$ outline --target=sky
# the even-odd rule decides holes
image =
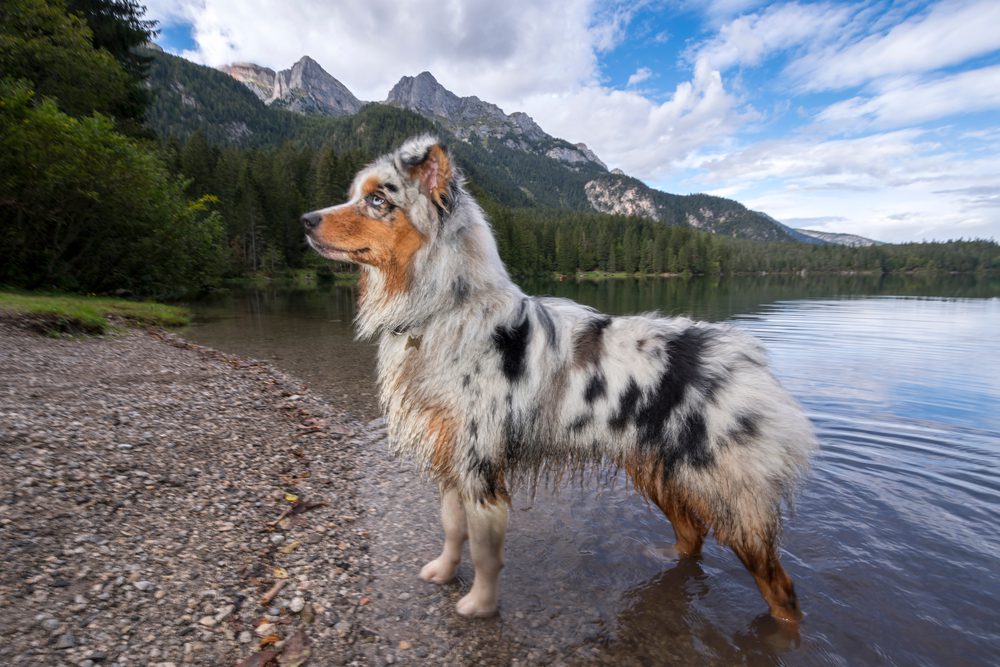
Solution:
[[[507,112],[526,111],[551,135],[588,145],[604,162],[664,191],[682,194],[700,192],[729,197],[795,227],[856,234],[888,242],[1000,237],[1000,2],[993,0],[922,2],[763,2],[756,0],[563,1],[496,0],[147,0],[148,17],[159,21],[158,43],[169,51],[209,66],[248,61],[281,70],[308,54],[362,100],[381,101],[398,79],[428,70],[449,90],[495,103]]]

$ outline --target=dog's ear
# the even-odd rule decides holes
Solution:
[[[418,182],[422,190],[441,211],[447,211],[450,198],[450,189],[453,177],[451,162],[446,150],[440,143],[432,143],[420,154],[410,156],[404,163],[411,178]]]

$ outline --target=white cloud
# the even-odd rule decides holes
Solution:
[[[651,69],[647,67],[641,67],[628,78],[627,87],[631,87],[637,84],[647,80],[654,74]]]
[[[706,156],[692,166],[699,168],[705,185],[717,184],[730,196],[783,221],[825,216],[824,230],[860,234],[887,241],[996,236],[998,184],[1000,180],[1000,143],[995,142],[984,151],[984,157],[973,158],[920,130],[910,129],[847,139],[820,139],[805,137],[760,142],[723,155]]]
[[[735,99],[726,92],[719,73],[702,69],[697,71],[693,79],[678,85],[667,101],[658,104],[635,92],[610,90],[596,86],[588,86],[569,91],[528,97],[523,102],[524,110],[541,122],[545,130],[556,136],[583,140],[611,166],[619,166],[640,178],[653,179],[670,171],[676,163],[703,146],[720,144],[735,130],[738,118],[735,112]]]
[[[487,0],[413,0],[402,4],[393,0],[309,0],[280,4],[270,0],[154,0],[148,4],[151,18],[190,22],[197,49],[186,56],[212,66],[245,60],[283,70],[306,54],[312,57],[362,99],[381,100],[400,77],[429,70],[453,92],[499,101],[516,99],[524,95],[579,85],[594,80],[598,48],[610,48],[620,36],[621,12],[597,17],[589,0],[566,0],[558,9],[525,0],[509,0],[500,4]]]
[[[812,50],[809,55],[792,64],[787,71],[807,90],[830,90],[864,84],[880,77],[927,72],[964,62],[969,59],[1000,49],[1000,4],[994,0],[948,1],[938,3],[927,12],[898,23],[884,32],[877,32],[861,39]]]
[[[870,96],[858,96],[832,104],[819,114],[818,120],[837,126],[858,129],[862,127],[889,128],[901,127],[952,116],[1000,108],[1000,64],[924,81],[916,80],[912,77],[906,77],[883,83],[878,94]]]
[[[770,6],[760,13],[741,16],[722,26],[716,36],[698,45],[688,53],[688,59],[714,69],[723,70],[736,66],[754,66],[772,54],[805,44],[812,45],[839,33],[849,21],[853,12],[848,7],[823,3],[803,5],[795,3]]]

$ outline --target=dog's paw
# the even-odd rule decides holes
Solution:
[[[454,577],[458,566],[458,562],[440,557],[427,563],[421,570],[419,576],[424,581],[440,585],[450,582]]]
[[[480,618],[491,617],[497,613],[497,606],[495,598],[492,600],[484,599],[473,591],[460,599],[456,606],[457,613],[463,616],[468,617]]]

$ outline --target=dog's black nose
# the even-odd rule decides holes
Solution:
[[[322,215],[317,212],[305,213],[301,218],[301,221],[306,231],[311,231],[322,221]]]

